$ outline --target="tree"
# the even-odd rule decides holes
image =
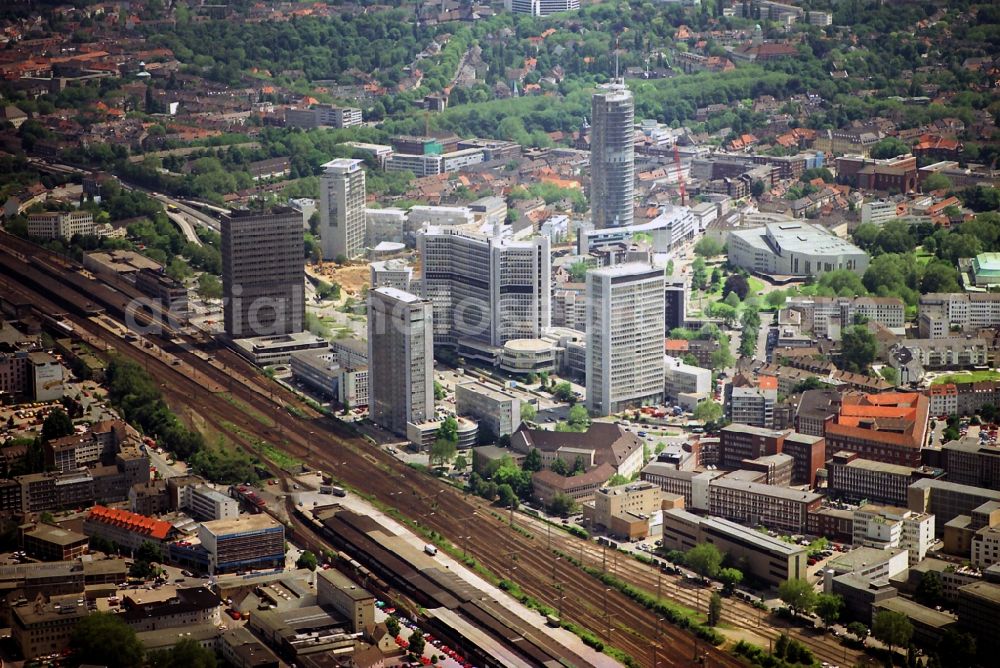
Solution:
[[[696,289],[704,289],[707,278],[706,264],[702,258],[698,256],[691,265],[692,269],[692,286]]]
[[[587,272],[590,268],[586,261],[581,260],[575,262],[570,265],[569,270],[570,281],[577,283],[581,283],[585,281]]]
[[[723,286],[722,294],[725,299],[730,293],[735,293],[741,302],[745,300],[750,291],[749,283],[746,277],[739,273],[734,273],[727,278]]]
[[[569,472],[569,469],[565,461],[561,457],[557,457],[550,466],[549,469],[553,472],[559,475],[563,476],[567,476]]]
[[[534,405],[523,400],[520,405],[520,415],[522,421],[534,421],[537,416],[537,410]]]
[[[853,635],[863,644],[869,634],[869,630],[867,626],[861,622],[857,621],[853,621],[848,624],[846,630]]]
[[[888,382],[893,385],[898,385],[899,381],[899,376],[898,371],[894,367],[888,366],[884,366],[881,370],[881,374],[884,379]]]
[[[550,514],[565,517],[573,513],[576,507],[576,504],[572,497],[557,491],[547,509]]]
[[[151,668],[214,668],[218,665],[214,652],[201,646],[198,642],[192,639],[186,638],[177,643],[171,649],[154,652],[147,656],[147,665]]]
[[[719,420],[723,414],[722,406],[715,402],[709,399],[705,399],[697,403],[693,413],[694,418],[707,423]]]
[[[890,653],[890,661],[892,661],[894,647],[904,646],[908,644],[913,634],[913,627],[906,615],[893,611],[885,610],[877,613],[873,619],[872,628],[872,635],[887,645]]]
[[[871,364],[876,359],[878,348],[876,339],[865,325],[855,325],[842,330],[842,365],[846,370],[861,373],[868,373]]]
[[[723,583],[725,592],[730,593],[743,581],[743,574],[739,569],[729,567],[720,569],[718,575],[718,579]]]
[[[522,464],[522,470],[532,472],[540,471],[543,467],[540,451],[536,448],[532,448],[526,456]]]
[[[704,257],[713,257],[719,255],[723,250],[723,245],[718,241],[713,238],[704,235],[694,246],[694,252],[698,255]]]
[[[555,384],[552,390],[552,395],[557,399],[561,401],[570,402],[575,399],[571,384],[566,381]]]
[[[442,384],[435,380],[433,384],[434,390],[434,400],[441,400],[445,398],[446,394],[446,390]]]
[[[74,429],[72,421],[66,413],[60,408],[55,408],[46,418],[42,427],[42,440],[48,442],[66,436],[74,434]]]
[[[400,623],[396,617],[390,615],[385,619],[385,623],[388,631],[394,638],[399,636],[400,628]]]
[[[461,454],[454,460],[453,465],[454,469],[459,470],[464,470],[468,465],[468,459],[463,455]]]
[[[516,508],[518,503],[518,498],[510,484],[505,483],[499,485],[497,490],[498,492],[500,505],[504,507],[512,507]]]
[[[457,450],[457,442],[445,438],[437,437],[430,447],[430,461],[443,465],[451,460],[454,456]]]
[[[707,618],[707,622],[708,626],[713,627],[717,626],[721,619],[722,609],[723,603],[722,598],[718,592],[712,592],[709,602]]]
[[[296,567],[300,569],[307,569],[311,571],[315,571],[318,564],[317,556],[311,551],[306,550],[301,553],[296,562]]]
[[[929,607],[934,607],[942,603],[944,594],[944,588],[942,579],[940,573],[929,570],[922,574],[917,586],[915,593],[916,600],[922,604]]]
[[[568,413],[567,421],[572,430],[577,431],[586,431],[590,423],[590,417],[585,407],[581,405],[573,405],[570,409]]]
[[[200,275],[198,279],[198,292],[203,298],[210,299],[218,299],[222,297],[222,285],[218,278],[213,274],[205,272]]]
[[[76,659],[83,663],[106,666],[110,668],[131,668],[142,665],[143,647],[136,637],[136,632],[117,615],[108,613],[98,612],[82,618],[73,629],[69,645],[77,651]]]
[[[939,190],[943,190],[947,191],[952,189],[953,185],[950,179],[942,173],[933,173],[924,179],[921,185],[923,192],[929,192]]]
[[[779,598],[790,608],[794,614],[802,613],[811,611],[815,604],[816,600],[816,594],[812,585],[805,580],[799,579],[791,579],[781,583],[778,590]]]
[[[411,632],[409,639],[409,652],[418,657],[423,654],[425,646],[425,641],[421,629],[417,628]]]
[[[584,458],[582,454],[578,454],[574,459],[574,462],[572,470],[572,475],[579,475],[586,472],[586,463]]]
[[[709,543],[702,543],[697,545],[685,554],[685,564],[697,573],[703,578],[714,577],[718,574],[722,561],[722,555],[718,548]]]
[[[750,190],[751,194],[754,198],[758,198],[765,192],[766,186],[762,179],[756,179],[752,181]]]
[[[909,146],[897,138],[893,137],[888,137],[871,146],[870,157],[877,159],[885,159],[892,158],[909,153]]]
[[[816,597],[815,604],[816,613],[823,621],[825,625],[829,626],[836,622],[839,618],[843,607],[843,600],[841,596],[834,594],[819,593]]]

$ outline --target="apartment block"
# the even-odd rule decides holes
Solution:
[[[809,512],[819,508],[822,498],[819,494],[741,480],[727,475],[713,479],[709,485],[709,513],[714,516],[722,517],[752,526],[761,525],[798,534],[806,530]]]
[[[916,513],[903,508],[866,504],[853,512],[853,545],[883,548],[890,547],[908,550],[908,558],[911,565],[918,563],[925,557],[929,548],[935,541],[935,516],[927,513]]]
[[[369,291],[368,341],[369,345],[369,411],[372,421],[393,433],[405,436],[408,424],[419,424],[432,419],[434,414],[433,359],[433,308],[431,302],[395,288],[383,287]]]
[[[587,361],[586,365],[587,407],[593,414],[606,415],[619,412],[629,407],[662,403],[664,390],[663,340],[665,335],[663,301],[664,282],[662,270],[639,263],[629,263],[612,267],[593,270],[587,273]]]
[[[905,320],[905,304],[901,299],[890,297],[817,297],[798,296],[788,298],[786,307],[802,314],[802,327],[819,338],[829,337],[839,341],[841,329],[852,325],[860,319],[878,323],[889,328],[903,328]]]
[[[320,182],[320,230],[323,258],[330,261],[338,257],[354,258],[364,254],[366,235],[365,209],[366,199],[366,178],[361,159],[335,159],[324,164]]]
[[[520,412],[521,400],[516,396],[497,388],[494,388],[479,382],[467,382],[456,385],[455,394],[456,414],[474,419],[479,423],[480,429],[486,429],[496,438],[513,433],[519,426],[521,422]]]
[[[221,249],[223,268],[224,320],[226,333],[233,338],[247,338],[293,334],[303,331],[305,312],[304,281],[304,244],[300,214],[290,207],[275,207],[270,210],[234,210],[221,217]]]
[[[972,292],[970,293],[934,293],[921,296],[919,303],[918,325],[920,337],[930,339],[947,338],[957,331],[971,333],[981,329],[1000,325],[1000,293]]]
[[[1000,382],[992,381],[979,381],[966,383],[946,383],[933,385],[925,391],[929,399],[931,415],[938,416],[961,415],[971,415],[977,413],[986,405],[1000,405]]]
[[[83,531],[89,537],[98,537],[116,544],[125,550],[136,550],[145,542],[162,545],[174,531],[173,526],[168,522],[123,510],[96,505],[92,507],[83,524]]]

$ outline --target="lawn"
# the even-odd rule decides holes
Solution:
[[[977,370],[979,371],[962,372],[954,373],[939,377],[932,382],[932,385],[936,385],[948,383],[961,383],[1000,380],[1000,372],[989,370]]]
[[[921,246],[915,253],[917,265],[924,266],[932,259],[935,255],[924,250]]]

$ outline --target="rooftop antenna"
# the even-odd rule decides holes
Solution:
[[[615,51],[615,77],[616,83],[619,79],[619,38],[620,37],[616,36]]]

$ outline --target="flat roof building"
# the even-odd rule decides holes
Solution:
[[[324,259],[329,261],[339,257],[353,258],[363,254],[366,237],[365,209],[366,195],[366,177],[361,160],[341,158],[324,163],[320,186],[320,232]]]
[[[587,301],[586,400],[588,410],[597,415],[609,415],[631,407],[662,403],[665,388],[663,354],[665,327],[663,302],[664,284],[663,270],[640,263],[628,263],[622,265],[589,271],[586,280]]]
[[[302,333],[305,313],[304,288],[304,245],[300,214],[290,207],[275,207],[268,211],[235,210],[222,216],[221,222],[225,332],[234,339]]]
[[[634,150],[635,142],[634,115],[634,100],[623,79],[615,79],[611,83],[601,86],[592,98],[591,157],[591,188],[590,197],[592,221],[595,229],[628,226],[632,224],[634,214],[635,166]]]
[[[475,419],[479,424],[481,430],[486,429],[496,438],[511,434],[521,425],[521,400],[515,395],[479,382],[458,383],[455,388],[455,402],[457,414]]]
[[[737,230],[730,233],[728,238],[729,260],[732,264],[760,274],[790,276],[815,276],[835,270],[846,269],[861,275],[868,268],[869,255],[853,244],[832,234],[820,226],[807,223],[790,222],[770,223],[762,227],[749,230]]]
[[[280,569],[284,567],[284,526],[266,514],[246,515],[238,518],[204,522],[199,526],[198,533],[202,546],[207,550],[209,557],[209,573],[220,573],[266,569]]]

